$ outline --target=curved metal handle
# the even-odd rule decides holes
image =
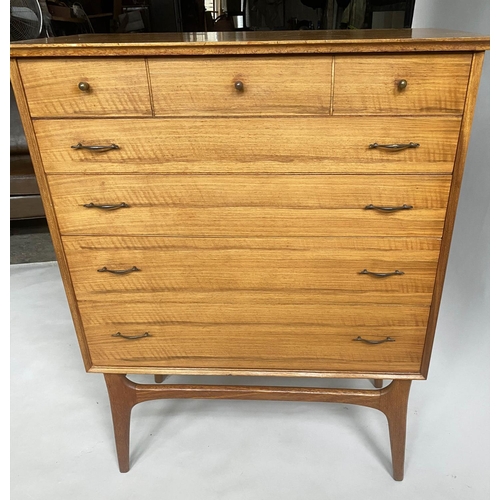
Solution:
[[[71,146],[72,149],[78,149],[76,150],[82,149],[89,150],[95,152],[105,152],[110,150],[119,149],[120,149],[118,145],[114,144],[108,145],[109,146],[95,145],[91,145],[87,146],[83,145],[80,143]]]
[[[90,86],[88,82],[82,81],[83,82],[79,82],[78,85],[79,90],[84,91],[88,91],[90,90]]]
[[[104,266],[100,269],[97,270],[97,272],[108,272],[113,274],[122,275],[129,274],[129,273],[141,271],[141,269],[140,269],[135,266],[129,269],[121,270],[111,270]]]
[[[361,274],[365,274],[377,277],[386,277],[396,275],[404,275],[405,273],[396,269],[394,272],[382,273],[371,272],[366,269],[365,269],[358,273]]]
[[[394,339],[390,337],[386,337],[385,339],[379,340],[371,340],[365,339],[360,336],[356,337],[358,338],[353,339],[353,341],[361,341],[370,344],[374,345],[377,344],[381,344],[387,342],[395,342],[395,339]]]
[[[402,79],[398,81],[397,82],[397,86],[399,91],[403,91],[407,86],[408,84],[407,80],[403,79]]]
[[[123,203],[113,205],[109,205],[103,204],[103,205],[91,203],[86,204],[82,205],[86,208],[97,208],[107,210],[113,210],[121,208],[128,208],[131,206],[124,202],[121,202]]]
[[[399,151],[411,148],[417,148],[421,145],[420,144],[412,142],[408,143],[394,144],[383,144],[373,143],[369,145],[369,148],[372,149],[380,148],[389,150],[394,151]]]
[[[145,334],[139,335],[131,336],[120,334],[122,333],[118,332],[117,333],[110,335],[113,337],[120,337],[129,340],[133,340],[152,336],[147,332],[143,333]]]
[[[413,209],[413,206],[404,204],[401,206],[392,207],[376,206],[372,204],[370,204],[366,206],[365,207],[366,210],[377,210],[387,212],[391,212],[403,210],[409,210]]]
[[[236,81],[234,84],[236,90],[241,92],[242,91],[244,90],[244,85],[242,81]]]

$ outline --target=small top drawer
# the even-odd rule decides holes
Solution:
[[[335,56],[333,107],[333,113],[422,114],[462,114],[464,105],[471,63],[471,54],[428,54],[424,55]]]
[[[307,57],[261,57],[153,58],[148,59],[154,107],[156,116],[180,116],[282,115],[329,114],[331,97],[332,56]]]
[[[66,59],[40,60],[28,59],[18,61],[19,67],[32,117],[51,117],[132,116],[152,116],[145,60],[136,58],[95,58],[83,59],[68,58]]]

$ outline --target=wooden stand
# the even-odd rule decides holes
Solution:
[[[393,467],[393,478],[400,482],[404,476],[404,460],[405,450],[407,406],[411,380],[394,380],[385,388],[376,390],[307,388],[281,387],[191,385],[170,385],[136,384],[120,374],[104,374],[110,400],[118,460],[120,472],[129,472],[129,443],[131,410],[136,404],[150,400],[165,399],[185,399],[190,398],[205,399],[273,400],[323,402],[362,405],[383,411],[388,420]]]

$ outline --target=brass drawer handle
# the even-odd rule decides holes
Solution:
[[[107,210],[113,210],[121,208],[128,208],[131,206],[124,202],[121,202],[123,203],[113,205],[99,204],[90,203],[82,205],[86,208],[95,208]]]
[[[129,340],[133,340],[152,336],[147,332],[143,333],[145,334],[139,335],[131,336],[120,334],[122,333],[118,332],[117,333],[110,335],[113,337],[120,337]]]
[[[72,149],[76,149],[78,150],[82,149],[89,150],[95,152],[104,152],[116,149],[120,149],[119,145],[113,144],[107,146],[99,145],[91,145],[87,146],[83,145],[80,143],[71,146]]]
[[[129,269],[121,270],[115,270],[109,269],[105,266],[100,269],[97,270],[97,272],[108,272],[113,274],[122,275],[128,274],[134,272],[141,271],[141,269],[140,269],[135,266]]]
[[[371,272],[366,269],[364,269],[358,274],[365,274],[377,277],[387,277],[397,275],[404,275],[405,273],[396,269],[394,272],[382,273]]]
[[[398,144],[382,144],[374,143],[369,145],[369,148],[372,149],[380,148],[389,150],[394,151],[399,151],[410,148],[417,148],[421,145],[420,144],[412,142],[408,143]]]
[[[244,85],[242,81],[236,81],[234,84],[236,90],[240,92],[242,92],[244,89]]]
[[[386,339],[378,340],[371,340],[365,339],[360,336],[356,337],[358,338],[353,339],[353,341],[361,341],[370,344],[374,345],[377,344],[381,344],[387,342],[395,342],[395,339],[394,339],[390,337],[386,337]]]
[[[403,210],[409,210],[413,209],[413,206],[404,204],[401,206],[392,207],[376,206],[372,204],[370,204],[366,206],[365,207],[366,210],[377,210],[387,212],[391,212]]]

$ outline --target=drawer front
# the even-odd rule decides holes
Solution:
[[[414,236],[441,237],[450,183],[450,176],[387,176],[265,175],[257,176],[163,175],[149,176],[127,175],[48,175],[48,181],[62,234],[205,236]],[[128,206],[115,209],[101,209],[95,205],[120,206],[123,202]],[[374,207],[397,209],[394,211],[381,210]]]
[[[155,116],[243,115],[272,115],[329,114],[331,102],[332,66],[333,57],[248,57],[166,58],[150,58],[148,62],[150,74]]]
[[[30,110],[31,117],[69,117],[112,116],[152,116],[145,60],[136,58],[119,59],[97,58],[83,59],[69,58],[67,59],[41,60],[25,59],[18,61]],[[70,126],[65,122],[68,128],[77,129],[78,125],[74,122]],[[80,84],[88,84],[88,90],[78,88]]]
[[[34,123],[45,171],[49,173],[113,173],[377,173],[452,173],[461,121],[459,117],[336,117],[260,118],[193,119],[109,120],[74,120],[70,125],[64,120],[39,120]],[[104,152],[72,148],[78,145],[119,146]],[[400,150],[381,147],[394,144],[408,145],[420,145]]]
[[[441,240],[420,238],[251,238],[247,239],[227,238],[106,237],[83,237],[69,236],[62,239],[77,298],[81,301],[125,301],[133,303],[150,301],[153,293],[156,301],[165,304],[175,302],[247,304],[285,303],[289,304],[378,303],[409,303],[430,306]]]
[[[333,113],[422,114],[462,114],[464,105],[471,63],[471,54],[427,54],[423,55],[408,55],[346,56],[335,57],[335,79],[333,105]]]
[[[286,304],[237,304],[219,303],[203,304],[163,303],[121,302],[80,302],[79,306],[94,367],[146,368],[151,367],[195,369],[201,368],[224,369],[329,371],[338,370],[419,373],[429,307],[403,306],[375,304],[362,305]],[[362,341],[355,341],[358,337],[373,341],[395,339],[379,344],[369,344]],[[122,336],[140,337],[135,339],[127,339]]]

